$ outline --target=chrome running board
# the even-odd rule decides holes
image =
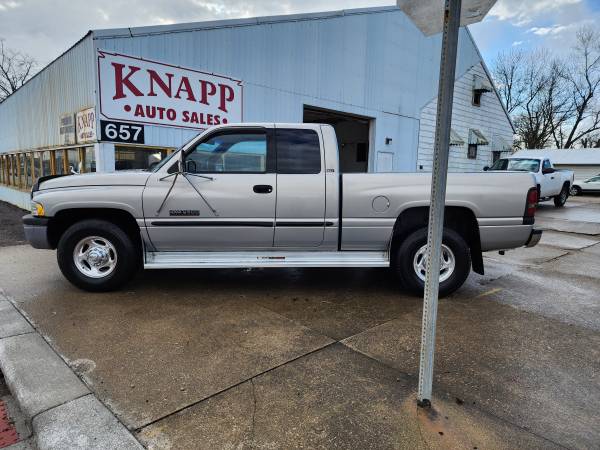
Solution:
[[[389,252],[346,251],[342,252],[335,251],[327,252],[305,252],[275,251],[264,252],[250,251],[246,252],[145,252],[144,269],[202,268],[233,268],[264,267],[389,267]]]

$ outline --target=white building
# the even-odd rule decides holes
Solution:
[[[325,122],[337,128],[343,171],[431,171],[441,36],[425,37],[396,6],[332,12],[146,27],[91,31],[0,105],[0,183],[4,198],[16,195],[5,188],[25,190],[42,174],[66,173],[72,167],[79,171],[106,171],[148,167],[211,124],[219,122]],[[490,80],[489,73],[467,28],[460,29],[453,119],[450,169],[456,171],[480,170],[511,148],[513,127]]]
[[[600,149],[539,149],[537,150],[522,150],[518,151],[513,155],[519,157],[534,156],[539,157],[543,156],[549,158],[555,167],[561,169],[568,169],[573,171],[576,180],[583,180],[600,174]]]

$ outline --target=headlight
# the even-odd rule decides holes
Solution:
[[[31,204],[31,214],[34,216],[44,216],[45,214],[44,208],[42,204],[32,201]]]

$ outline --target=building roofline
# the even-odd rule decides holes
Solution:
[[[483,68],[487,76],[490,81],[493,88],[494,92],[498,99],[509,122],[514,133],[516,133],[516,129],[514,124],[509,113],[506,108],[502,100],[495,84],[494,80],[480,51],[472,35],[468,26],[465,26],[465,28],[469,37],[472,42],[481,62]]]
[[[158,34],[185,32],[223,28],[227,28],[253,26],[267,24],[291,22],[336,18],[355,15],[374,14],[389,12],[400,12],[401,10],[395,5],[387,6],[350,9],[309,13],[289,14],[270,16],[263,16],[248,18],[206,21],[172,24],[123,28],[103,29],[92,30],[95,39],[106,39],[127,37],[144,36]]]

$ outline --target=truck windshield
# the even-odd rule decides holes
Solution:
[[[490,170],[495,171],[514,171],[535,172],[539,172],[540,161],[535,159],[518,158],[514,158],[508,159],[505,158],[497,160],[491,167]]]

